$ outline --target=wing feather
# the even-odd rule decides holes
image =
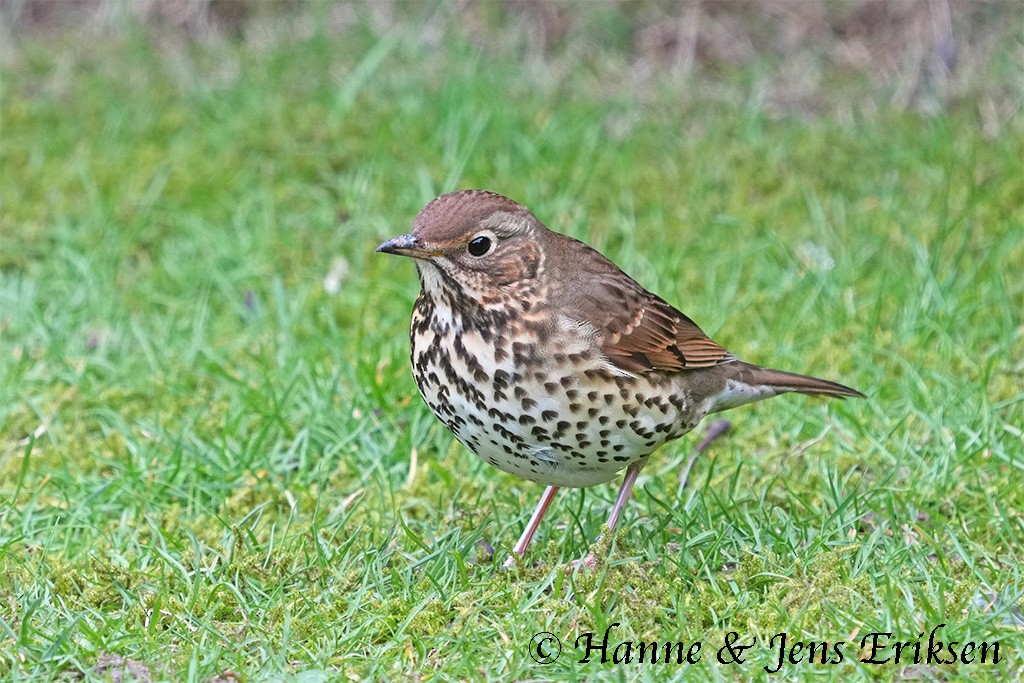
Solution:
[[[580,259],[578,275],[587,278],[564,303],[562,311],[569,318],[591,324],[597,330],[601,349],[614,366],[629,373],[642,373],[654,371],[674,372],[709,367],[736,360],[735,356],[707,336],[695,322],[659,297],[646,290],[603,256],[588,247],[585,259]]]

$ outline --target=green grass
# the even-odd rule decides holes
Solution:
[[[671,79],[632,87],[629,72],[612,64],[523,67],[513,48],[484,53],[455,38],[440,46],[355,29],[341,41],[322,32],[260,47],[228,40],[160,48],[143,33],[29,43],[3,71],[0,233],[0,678],[16,681],[107,679],[97,662],[115,655],[137,661],[157,679],[209,681],[233,671],[244,680],[645,678],[681,677],[691,668],[578,663],[575,636],[615,624],[620,639],[706,642],[698,674],[725,679],[756,675],[776,660],[760,647],[739,667],[714,662],[723,634],[851,643],[841,665],[786,665],[791,677],[974,680],[980,676],[1017,677],[1024,665],[1024,435],[1024,182],[1020,116],[985,134],[969,101],[934,117],[884,110],[846,120],[768,117],[753,96],[732,101],[684,99]],[[595,543],[617,486],[564,492],[553,506],[525,567],[499,569],[542,490],[478,462],[435,421],[416,394],[407,363],[407,324],[417,285],[411,264],[372,253],[382,239],[407,231],[418,208],[442,190],[484,186],[522,201],[551,227],[586,240],[700,323],[717,340],[750,361],[837,379],[865,391],[868,401],[825,402],[788,396],[726,414],[735,428],[695,464],[690,487],[679,491],[676,474],[699,434],[668,445],[647,467],[606,562],[595,572],[565,577],[563,568]],[[999,665],[930,666],[857,664],[859,637],[880,630],[908,640],[942,622],[952,639],[1001,642]],[[537,631],[554,632],[566,648],[558,662],[541,667],[528,652]],[[348,266],[339,293],[329,295],[321,282],[339,258]],[[742,72],[729,85],[743,93]]]

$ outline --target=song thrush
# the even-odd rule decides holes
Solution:
[[[706,336],[692,320],[644,288],[597,251],[573,238],[551,231],[522,205],[490,191],[470,190],[445,194],[428,203],[415,219],[412,232],[381,244],[376,251],[415,258],[422,289],[412,313],[411,358],[414,377],[424,401],[460,442],[485,461],[510,473],[548,486],[513,552],[517,556],[524,552],[559,487],[587,487],[608,481],[624,468],[628,470],[606,525],[613,530],[641,469],[656,448],[691,431],[706,415],[787,392],[840,397],[862,397],[862,393],[837,383],[745,363]]]

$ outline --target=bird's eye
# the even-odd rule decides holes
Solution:
[[[491,239],[485,236],[478,236],[471,240],[468,245],[468,252],[475,257],[480,257],[486,255],[491,249],[492,243]]]

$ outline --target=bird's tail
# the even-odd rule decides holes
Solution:
[[[793,392],[810,395],[844,398],[849,397],[865,398],[864,394],[847,386],[831,381],[779,370],[766,368],[742,362],[737,362],[719,366],[728,369],[725,389],[719,395],[711,412],[716,412],[784,393]]]

